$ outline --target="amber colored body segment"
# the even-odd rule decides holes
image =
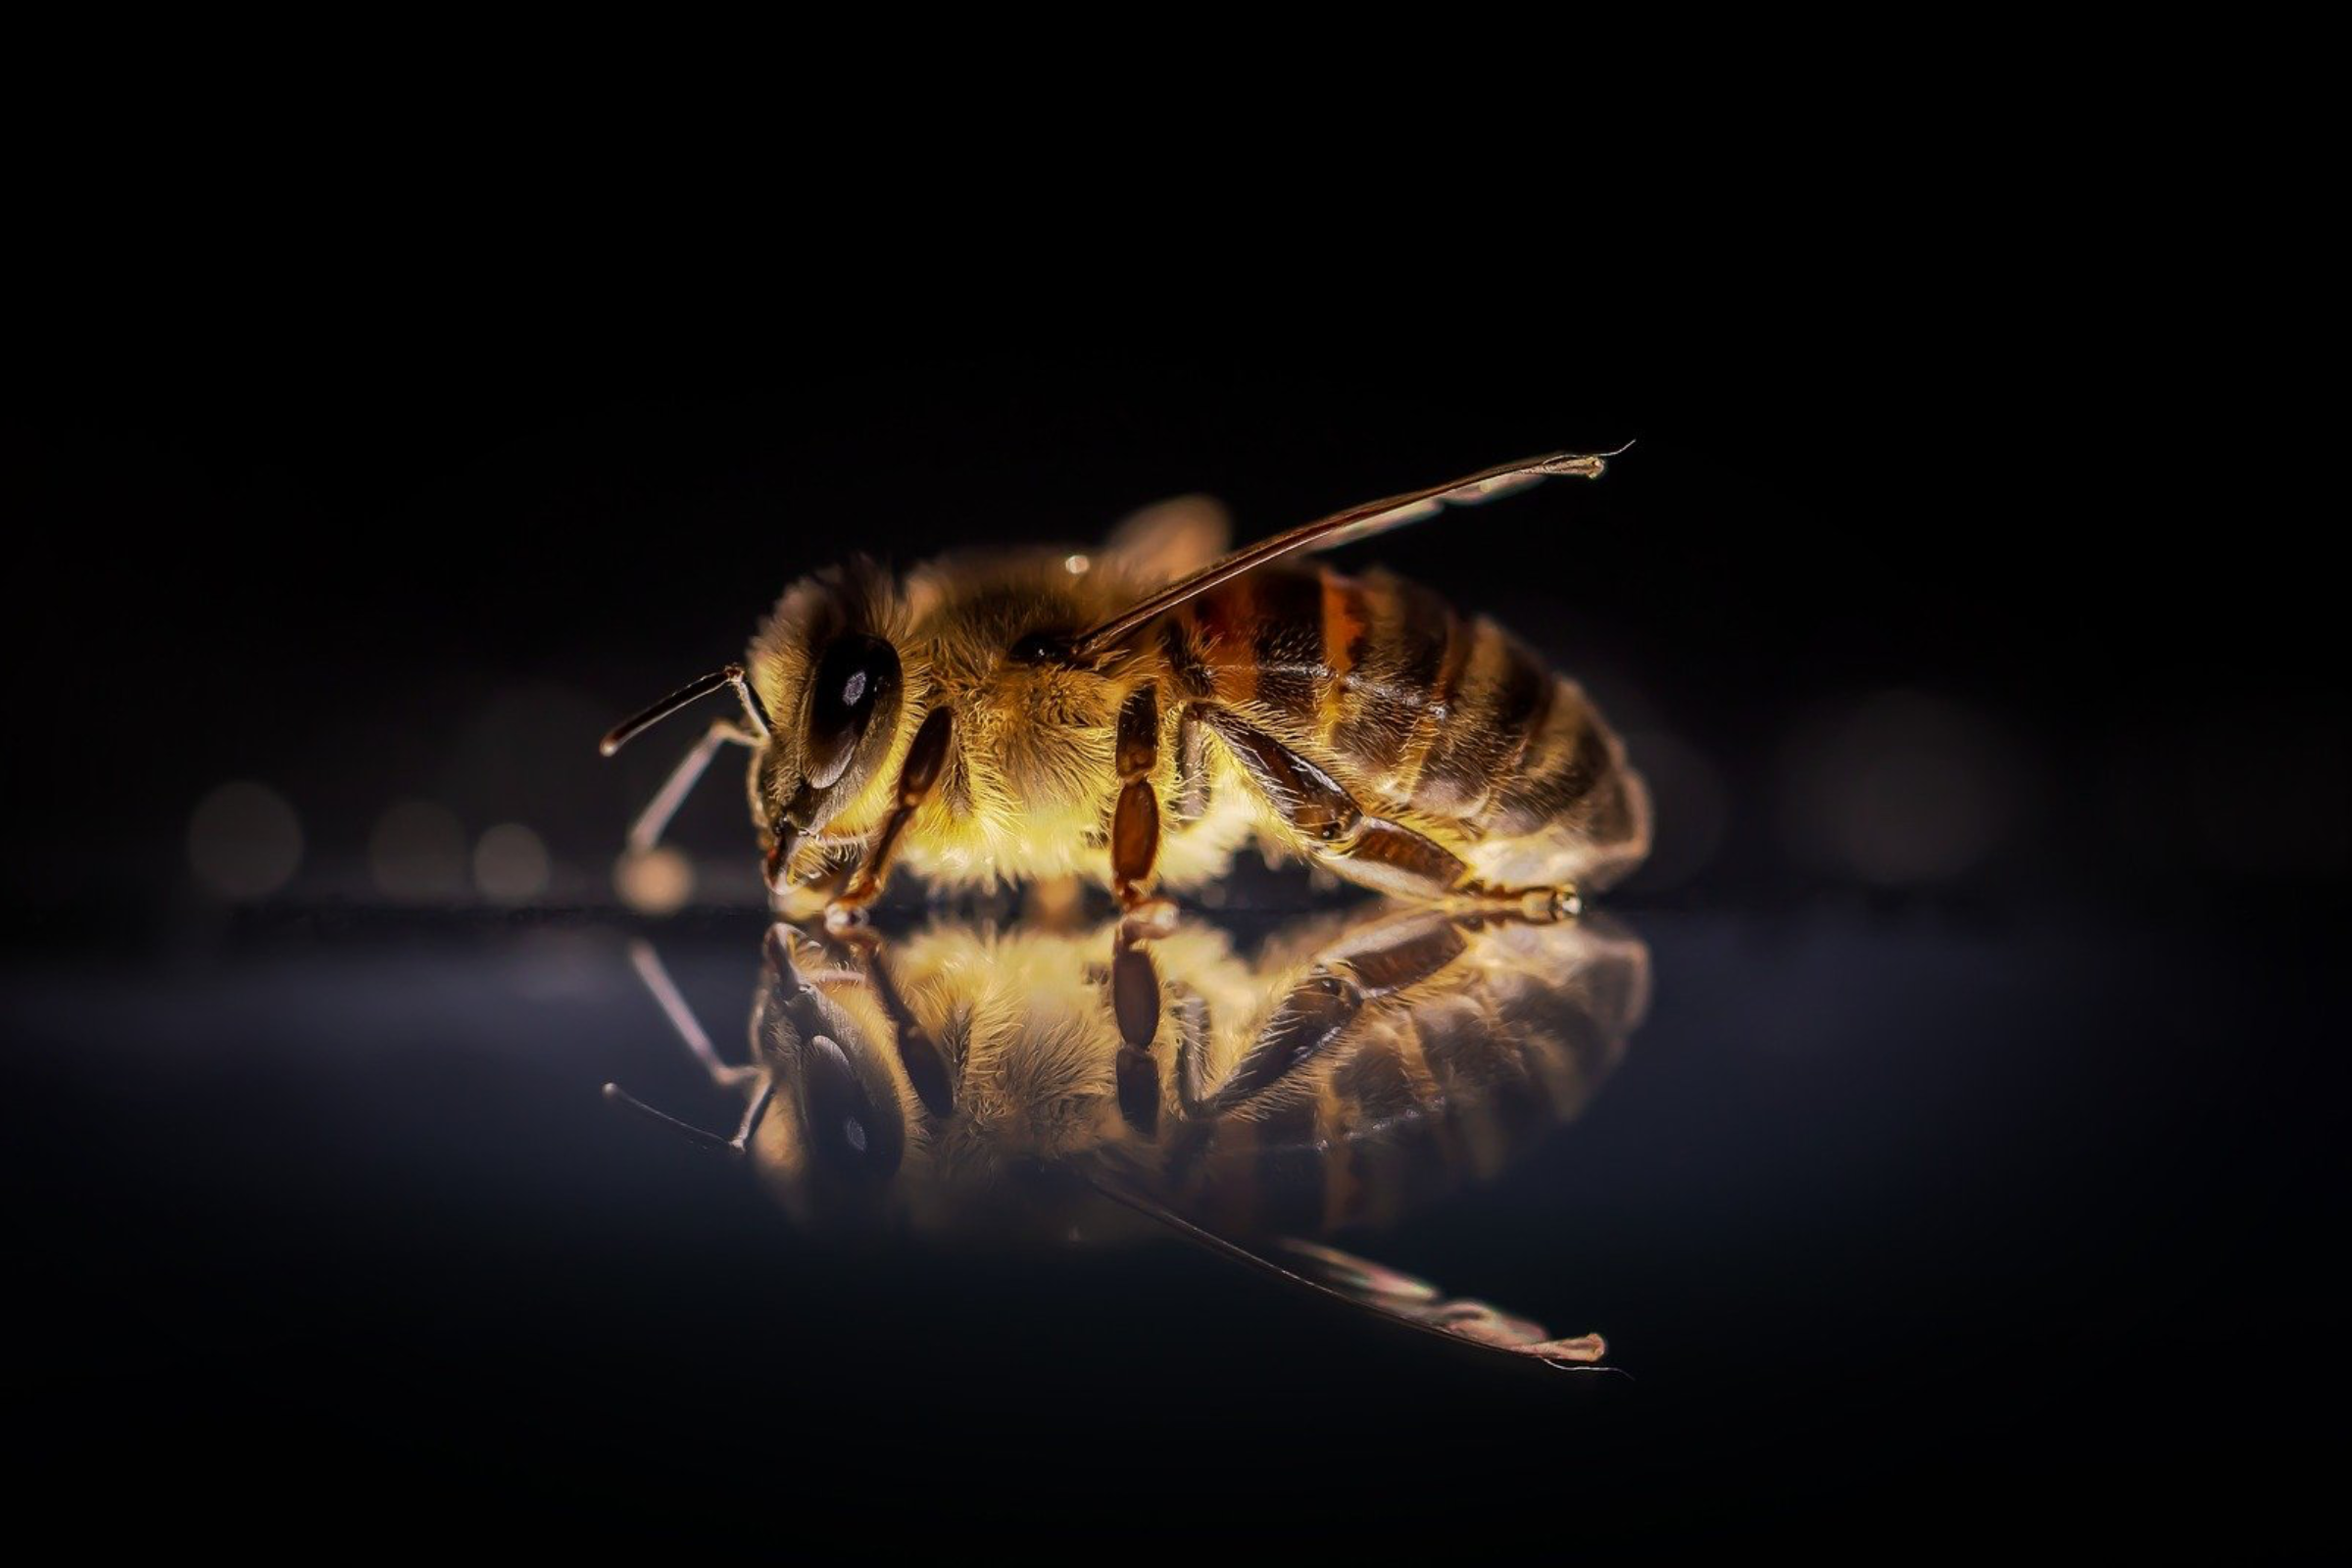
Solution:
[[[1641,860],[1649,843],[1649,802],[1617,738],[1577,684],[1552,672],[1527,646],[1488,619],[1466,619],[1432,591],[1385,572],[1353,577],[1329,568],[1285,564],[1232,581],[1173,612],[1158,645],[1167,686],[1187,700],[1207,702],[1314,764],[1347,790],[1358,807],[1430,841],[1461,861],[1478,887],[1604,886]]]

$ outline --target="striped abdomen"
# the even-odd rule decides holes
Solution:
[[[1548,870],[1597,886],[1632,867],[1647,849],[1647,798],[1615,737],[1578,685],[1553,673],[1530,649],[1491,621],[1465,619],[1428,589],[1384,572],[1349,578],[1328,568],[1274,566],[1239,578],[1179,609],[1162,627],[1160,642],[1178,691],[1233,711],[1332,773],[1365,808],[1446,839],[1489,882],[1542,886]],[[1505,844],[1536,840],[1514,855]]]

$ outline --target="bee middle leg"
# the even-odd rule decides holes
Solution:
[[[1148,900],[1163,838],[1200,820],[1208,808],[1208,786],[1200,705],[1192,705],[1179,710],[1175,725],[1175,776],[1164,819],[1152,776],[1161,760],[1161,718],[1155,686],[1148,684],[1128,697],[1118,715],[1115,765],[1121,789],[1113,814],[1111,834],[1112,887],[1122,908],[1132,910]]]
[[[1148,1138],[1156,1132],[1161,1081],[1153,1050],[1161,1015],[1160,979],[1149,950],[1149,942],[1172,929],[1173,906],[1149,897],[1161,840],[1159,802],[1152,776],[1158,766],[1160,720],[1156,687],[1149,682],[1127,697],[1118,715],[1114,759],[1121,789],[1114,810],[1111,834],[1112,890],[1124,913],[1115,934],[1111,965],[1112,1001],[1122,1042],[1116,1061],[1118,1102],[1125,1121]],[[1180,718],[1179,759],[1199,756],[1190,710]],[[1180,808],[1189,798],[1188,785],[1180,778]]]
[[[1159,712],[1155,685],[1146,683],[1127,698],[1118,713],[1114,759],[1121,789],[1114,810],[1111,835],[1112,889],[1122,908],[1132,908],[1147,899],[1159,849],[1161,833],[1157,794],[1151,779],[1159,760]]]

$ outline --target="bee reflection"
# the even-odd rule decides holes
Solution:
[[[640,968],[715,1075],[750,1098],[734,1147],[803,1223],[883,1225],[957,1240],[1106,1241],[1165,1229],[1295,1281],[1460,1339],[1580,1362],[1598,1355],[1598,1340],[1550,1341],[1537,1328],[1298,1238],[1379,1226],[1503,1170],[1583,1109],[1612,1072],[1647,1004],[1649,956],[1640,940],[1604,920],[1543,922],[1440,910],[1388,908],[1286,926],[1248,953],[1221,929],[1190,922],[1154,938],[1142,961],[1108,930],[999,930],[947,920],[887,944],[860,930],[847,943],[771,925],[752,1019],[753,1066],[720,1066],[649,951],[639,950]]]
[[[1490,1177],[1585,1104],[1615,1065],[1646,995],[1646,950],[1585,925],[1487,924],[1473,929],[1441,913],[1414,912],[1282,932],[1250,962],[1214,927],[1186,926],[1154,945],[1161,1003],[1143,1107],[1120,1074],[1121,1040],[1106,934],[1059,935],[938,925],[901,944],[852,956],[774,926],[754,1019],[758,1056],[779,1076],[777,1094],[749,1148],[798,1213],[892,1210],[920,1228],[964,1235],[1011,1229],[1060,1237],[1068,1226],[1020,1180],[1034,1166],[1104,1165],[1184,1212],[1228,1232],[1326,1231],[1395,1219],[1472,1177]]]

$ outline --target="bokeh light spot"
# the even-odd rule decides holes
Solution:
[[[548,885],[550,870],[548,855],[538,835],[525,825],[505,822],[486,830],[477,844],[473,856],[475,885],[483,897],[491,902],[510,905],[526,903],[542,894]]]
[[[1873,884],[1893,887],[1946,882],[1974,870],[2009,838],[2020,807],[2020,772],[2014,750],[1990,723],[1961,704],[1918,693],[1891,690],[1818,714],[1793,736],[1785,759],[1781,817],[1788,848],[1800,860]]]
[[[303,837],[294,809],[283,797],[267,786],[249,780],[222,784],[204,797],[191,816],[188,838],[190,862],[197,879],[216,894],[236,899],[262,898],[281,890],[292,878],[302,858]]]
[[[693,864],[683,852],[665,845],[640,854],[624,854],[614,865],[613,886],[624,904],[637,912],[655,915],[669,915],[684,906],[692,896],[696,882]]]

